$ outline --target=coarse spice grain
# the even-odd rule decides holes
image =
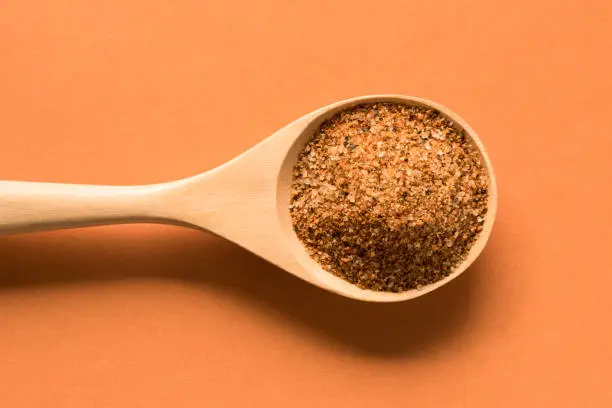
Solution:
[[[450,120],[431,108],[393,103],[362,104],[342,111],[323,123],[301,151],[293,171],[290,205],[290,212],[295,232],[313,259],[327,271],[362,288],[380,291],[401,292],[433,283],[449,275],[466,257],[482,228],[487,209],[488,191],[488,177],[477,150],[467,138],[463,130],[456,128]]]

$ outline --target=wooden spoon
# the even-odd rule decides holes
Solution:
[[[199,175],[172,182],[145,186],[120,187],[4,181],[0,183],[0,233],[6,234],[120,223],[150,222],[191,226],[205,230],[226,238],[304,280],[325,289],[348,297],[365,301],[382,302],[402,301],[420,296],[442,286],[458,276],[473,262],[483,249],[490,235],[497,209],[497,189],[492,167],[481,142],[469,125],[457,115],[439,104],[419,98],[397,95],[373,95],[353,98],[327,105],[296,120],[249,150],[225,164]],[[395,102],[434,108],[454,121],[458,128],[463,129],[479,150],[490,180],[488,207],[483,229],[465,261],[446,278],[423,288],[400,293],[380,292],[362,289],[325,271],[309,256],[293,231],[289,210],[290,190],[292,171],[299,152],[322,122],[340,110],[362,103]]]

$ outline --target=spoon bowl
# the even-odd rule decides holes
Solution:
[[[436,103],[420,98],[398,95],[372,95],[348,99],[328,105],[303,116],[276,132],[268,138],[232,160],[210,171],[177,181],[145,186],[122,187],[75,185],[5,181],[0,183],[0,233],[14,233],[118,223],[153,222],[190,226],[205,230],[228,239],[309,283],[350,298],[373,302],[391,302],[407,300],[423,295],[444,285],[463,273],[482,251],[490,235],[497,208],[497,188],[491,163],[479,138],[466,122],[450,110]],[[292,171],[301,150],[323,122],[340,111],[359,104],[375,102],[394,102],[433,108],[448,118],[462,131],[478,150],[489,179],[488,209],[482,230],[465,260],[444,279],[424,287],[399,293],[381,292],[362,289],[325,271],[309,255],[293,230],[289,209]]]

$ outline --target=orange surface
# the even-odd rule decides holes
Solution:
[[[496,169],[500,190],[499,216],[489,245],[476,265],[449,286],[415,301],[392,305],[360,304],[311,287],[224,241],[190,230],[156,226],[110,227],[0,238],[0,407],[363,407],[396,406],[435,407],[612,407],[612,273],[612,165],[612,63],[612,7],[610,1],[348,1],[323,2],[303,1],[8,1],[0,7],[0,179],[131,185],[170,180],[204,171],[233,157],[293,119],[317,107],[342,98],[369,93],[401,93],[426,97],[447,105],[468,120],[484,140]]]

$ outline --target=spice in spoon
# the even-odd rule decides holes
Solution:
[[[394,103],[376,103],[360,105],[341,111],[323,123],[300,153],[293,171],[290,206],[290,212],[295,232],[311,256],[325,270],[362,288],[380,291],[401,292],[433,283],[449,275],[466,257],[482,228],[487,209],[488,178],[477,149],[460,129],[450,120],[431,108]]]

